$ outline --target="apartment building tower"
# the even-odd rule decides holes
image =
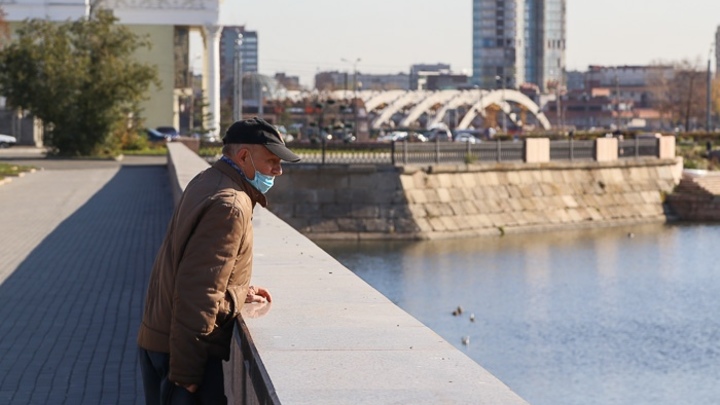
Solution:
[[[515,88],[524,83],[531,83],[537,85],[544,92],[555,88],[558,84],[562,85],[566,63],[565,59],[566,37],[566,0],[473,0],[473,82],[483,88],[490,89],[502,87]]]
[[[244,26],[227,26],[222,29],[220,44],[220,69],[221,91],[221,100],[227,100],[231,99],[233,92],[233,85],[235,77],[235,65],[236,43],[238,38],[238,34],[242,34],[242,42],[240,48],[241,65],[243,74],[248,73],[258,73],[258,35],[256,31],[247,31]]]

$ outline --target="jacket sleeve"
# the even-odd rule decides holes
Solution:
[[[226,288],[233,269],[238,252],[247,231],[251,214],[244,214],[237,206],[226,201],[216,200],[208,208],[197,223],[184,249],[184,254],[180,261],[175,281],[173,296],[173,307],[170,334],[170,363],[169,380],[186,384],[201,384],[208,353],[208,343],[204,338],[213,332],[218,311],[222,305],[226,305]]]

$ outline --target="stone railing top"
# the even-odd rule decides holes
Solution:
[[[273,304],[248,304],[243,310],[245,321],[260,358],[282,403],[344,404],[381,403],[416,404],[527,404],[517,394],[455,347],[398,307],[305,237],[265,209],[257,206],[253,220],[255,234],[253,283],[267,287],[273,294]],[[191,159],[186,156],[185,145],[169,146],[170,171],[177,170],[177,179],[186,179],[198,172],[200,158]],[[186,181],[178,180],[183,188]]]

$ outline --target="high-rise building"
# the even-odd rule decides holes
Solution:
[[[720,77],[720,27],[719,25],[716,32],[715,45],[715,54],[716,62],[715,67],[716,77]]]
[[[473,83],[487,89],[503,87],[516,88],[523,83],[531,83],[537,85],[544,92],[562,83],[565,66],[566,28],[565,24],[566,0],[473,0]]]
[[[240,51],[242,73],[258,73],[258,36],[256,31],[247,31],[244,26],[225,26],[222,31],[220,43],[220,64],[221,100],[226,100],[232,97],[233,93],[233,85],[235,77],[235,65],[236,43],[238,38],[238,34],[242,34],[242,40]]]

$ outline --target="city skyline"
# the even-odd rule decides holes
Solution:
[[[449,63],[454,72],[472,74],[472,2],[468,0],[450,0],[439,6],[435,0],[397,0],[390,2],[367,0],[354,6],[329,0],[289,1],[234,0],[221,3],[221,23],[228,25],[245,25],[247,29],[257,31],[259,40],[259,68],[261,73],[272,75],[278,71],[300,77],[303,86],[311,86],[316,72],[329,70],[352,71],[353,64],[341,61],[361,59],[356,68],[364,74],[373,74],[407,72],[412,64],[429,63]],[[688,0],[682,3],[666,0],[632,2],[617,0],[606,0],[601,6],[589,0],[569,0],[567,6],[567,70],[586,70],[589,65],[643,65],[658,61],[700,60],[703,66],[707,61],[720,20],[720,2],[712,3],[701,0]]]

